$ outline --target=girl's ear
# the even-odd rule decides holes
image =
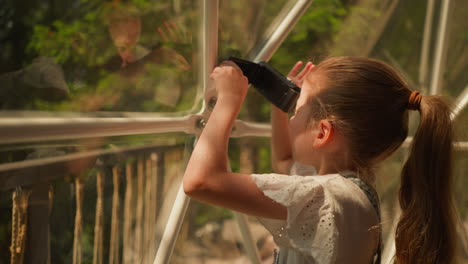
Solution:
[[[319,148],[328,145],[331,141],[335,132],[332,124],[329,120],[323,119],[324,120],[320,120],[317,126],[317,134],[315,135],[315,139],[313,145],[315,148]]]

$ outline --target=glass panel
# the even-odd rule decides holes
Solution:
[[[11,256],[9,248],[12,244],[19,249],[12,258],[24,258],[26,262],[35,259],[39,262],[45,262],[49,253],[51,263],[72,263],[81,259],[82,263],[89,263],[100,258],[106,263],[152,263],[176,195],[180,186],[187,155],[191,151],[194,137],[190,136],[183,137],[179,134],[153,135],[151,141],[149,136],[139,141],[134,137],[109,139],[103,151],[101,144],[99,149],[79,152],[80,155],[64,154],[54,159],[41,157],[35,162],[12,163],[0,165],[0,207],[2,212],[0,228],[0,262],[7,264]]]
[[[214,207],[192,200],[188,209],[187,214],[181,229],[172,258],[170,262],[174,264],[191,263],[246,263],[252,263],[246,253],[245,245],[237,222],[233,212],[219,207]],[[276,246],[270,233],[253,217],[248,217],[248,224],[254,240],[257,246],[262,263],[273,263],[273,250]]]
[[[279,0],[268,1],[266,0],[259,0],[255,1],[243,0],[237,1],[221,0],[219,7],[219,58],[227,58],[230,56],[245,57],[264,37],[270,33],[268,29],[275,28],[279,21],[287,12],[280,11],[288,11],[291,5],[284,6],[287,3],[292,3],[295,1]]]
[[[233,212],[223,208],[211,206],[191,200],[189,208],[179,235],[171,262],[173,263],[251,263],[247,255],[243,238],[240,232],[238,224]],[[229,154],[231,167],[233,172],[254,173],[271,173],[269,138],[250,138],[232,139],[229,145]],[[270,233],[260,224],[256,218],[249,216],[248,221],[249,227],[263,263],[272,263],[273,259],[273,251],[276,246]]]
[[[465,72],[468,72],[468,53],[466,28],[468,27],[468,22],[466,19],[466,12],[464,12],[468,7],[468,2],[461,0],[450,1],[450,10],[447,27],[446,54],[446,65],[442,76],[443,80],[441,88],[444,94],[454,97],[458,97],[467,86],[468,82],[468,77]]]
[[[456,151],[454,157],[454,170],[455,182],[454,180],[455,187],[454,194],[456,207],[458,210],[461,222],[460,221],[459,232],[460,237],[459,242],[459,250],[461,258],[461,262],[459,263],[464,263],[468,261],[468,256],[466,250],[467,244],[463,245],[463,240],[466,244],[468,241],[467,227],[468,219],[468,195],[466,192],[466,186],[468,186],[468,180],[466,176],[466,172],[468,171],[468,150],[463,150],[461,151]]]
[[[384,29],[383,28],[379,39],[371,53],[371,55],[387,62],[403,74],[412,89],[418,89],[418,84],[419,68],[426,11],[426,5],[427,1],[413,1],[411,2],[400,2],[395,8]],[[438,19],[433,17],[433,25],[438,25]],[[434,27],[431,34],[434,38],[437,32]],[[433,67],[428,67],[430,73]],[[426,89],[423,93],[428,93]],[[433,51],[429,52],[432,56]],[[434,40],[431,44],[435,44]],[[439,11],[434,12],[439,14]]]
[[[407,149],[401,148],[393,154],[390,158],[384,161],[376,173],[377,177],[377,190],[381,203],[382,231],[383,229],[383,243],[386,243],[388,237],[394,236],[394,227],[397,215],[399,209],[398,194],[400,183],[400,174],[407,156]]]
[[[464,106],[466,107],[460,112],[456,118],[454,123],[456,131],[455,133],[456,141],[468,141],[468,107]]]
[[[44,158],[59,157],[64,155],[77,154],[93,151],[109,152],[114,148],[135,148],[144,147],[149,148],[153,146],[183,145],[187,137],[185,133],[166,133],[168,134],[148,135],[136,135],[102,138],[88,138],[63,141],[34,142],[32,143],[22,144],[0,145],[0,164],[5,163],[39,159]]]
[[[226,59],[231,56],[246,58],[253,55],[255,48],[264,42],[291,8],[295,1],[277,0],[271,1],[261,0],[255,1],[243,0],[241,1],[220,1],[220,17],[219,40],[219,60]],[[240,119],[248,121],[268,121],[270,105],[253,87],[250,87],[247,98],[240,114]]]
[[[345,46],[344,43],[330,44],[334,40],[338,37],[340,31],[345,29],[346,20],[354,14],[356,10],[367,8],[367,6],[361,7],[365,1],[360,1],[356,3],[351,1],[313,1],[312,3],[280,47],[270,60],[270,64],[280,72],[286,75],[294,64],[299,60],[311,60],[317,63],[325,55],[337,53],[331,50],[340,48],[335,46]],[[250,88],[249,93],[245,102],[246,107],[243,108],[240,116],[242,120],[261,122],[269,122],[270,105],[255,89]],[[285,13],[280,13],[273,21],[276,25]],[[295,2],[291,0],[285,8],[285,12]],[[279,7],[274,9],[278,14],[281,9]],[[368,29],[366,24],[366,30]]]
[[[424,90],[432,76],[432,66],[437,38],[441,7],[441,1],[435,1],[434,11],[429,49],[429,63],[425,80],[420,85],[418,79],[420,74],[419,70],[427,2],[423,0],[409,1],[399,1],[391,0],[385,1],[369,0],[352,3],[348,1],[326,1],[326,4],[315,0],[271,60],[272,64],[282,72],[286,74],[297,60],[311,60],[316,63],[320,61],[326,56],[368,56],[377,58],[385,61],[401,72],[406,78],[412,88]],[[463,12],[467,4],[466,1],[455,0],[450,2],[450,10],[447,31],[445,68],[442,77],[442,93],[454,97],[458,96],[465,87],[468,80],[464,73],[468,66],[467,62],[466,39],[465,29],[468,25]]]
[[[370,30],[369,26],[370,22],[370,18],[375,18],[383,8],[376,0],[368,1],[314,1],[302,17],[281,46],[271,59],[271,64],[281,72],[287,74],[292,66],[299,60],[310,60],[317,63],[325,57],[331,55],[355,55],[363,49],[363,45],[349,45],[349,43],[361,39],[355,34],[369,34]],[[350,49],[354,48],[358,51],[345,50],[346,48]]]
[[[6,0],[0,14],[1,25],[6,25],[0,32],[1,57],[0,68],[0,110],[34,110],[92,112],[99,111],[154,112],[178,112],[191,110],[199,101],[197,82],[197,41],[200,16],[197,1],[154,1],[148,0],[114,1],[95,0],[91,1],[78,0],[52,1],[20,1]]]
[[[392,227],[395,223],[396,212],[399,210],[398,195],[400,180],[400,174],[407,156],[407,149],[400,149],[390,158],[383,163],[377,174],[377,190],[380,196],[381,202],[382,223],[383,231],[383,241],[386,242],[389,235],[393,232]],[[467,204],[468,198],[466,191],[467,182],[466,175],[468,160],[467,150],[458,150],[454,152],[454,194],[455,204],[458,211],[461,222],[457,222],[458,235],[460,236],[458,240],[459,245],[458,254],[462,263],[467,261],[468,257],[464,251],[464,247],[467,240],[466,233],[462,228],[466,228],[466,224],[468,220],[468,208]]]

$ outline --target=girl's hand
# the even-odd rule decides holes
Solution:
[[[213,71],[210,76],[210,79],[214,80],[216,89],[218,93],[218,98],[224,97],[230,100],[233,100],[241,102],[243,101],[247,93],[248,85],[248,79],[243,75],[242,71],[234,62],[230,61],[224,61],[217,67]]]
[[[303,62],[302,61],[298,61],[293,67],[287,76],[291,81],[299,87],[301,88],[305,78],[309,72],[310,73],[315,67],[315,65],[311,62],[307,62],[307,63],[303,69],[299,72],[300,69],[303,64]]]

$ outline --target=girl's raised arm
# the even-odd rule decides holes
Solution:
[[[284,174],[288,174],[293,163],[293,159],[290,139],[289,135],[288,122],[288,114],[277,108],[276,106],[272,105],[271,114],[272,137],[271,140],[271,152],[272,166],[273,170],[277,173]]]
[[[284,113],[272,104],[271,116],[272,136],[271,140],[272,162],[272,166],[274,171],[281,174],[289,174],[290,169],[294,161],[292,153],[292,149],[290,140],[288,120],[289,120],[288,113]],[[309,61],[301,71],[300,70],[304,62],[298,61],[291,70],[288,75],[288,78],[298,86],[301,87],[305,77],[315,66]]]
[[[183,179],[183,187],[186,194],[196,200],[256,216],[278,219],[286,219],[287,215],[286,207],[265,196],[262,191],[258,188],[251,175],[230,172],[227,166],[228,156],[227,156],[229,136],[247,91],[248,84],[247,79],[233,62],[225,62],[214,70],[210,77],[214,81],[218,94],[217,102],[205,127],[197,143],[187,166]]]

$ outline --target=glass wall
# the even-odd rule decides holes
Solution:
[[[27,155],[28,161],[6,163],[0,166],[1,192],[0,206],[2,213],[0,240],[0,263],[19,263],[21,258],[27,263],[39,263],[50,258],[51,263],[89,263],[100,260],[111,263],[152,263],[170,212],[180,185],[187,157],[193,146],[193,136],[174,133],[170,134],[148,135],[143,138],[129,137],[102,139],[93,150],[82,150],[78,152],[63,153],[62,149],[70,149],[76,146],[71,144],[55,144],[54,147],[42,148],[37,145]],[[39,157],[44,153],[50,153],[45,157]],[[51,153],[61,153],[52,157]]]
[[[171,263],[228,263],[239,264],[243,263],[247,264],[252,262],[248,255],[245,240],[238,223],[238,218],[243,217],[235,213],[225,209],[191,201],[174,252]],[[229,152],[230,164],[233,172],[250,173],[271,173],[269,139],[256,137],[247,137],[231,140],[229,147]],[[251,235],[260,259],[262,263],[272,263],[273,259],[274,249],[277,248],[270,233],[260,224],[256,217],[247,217],[246,220],[249,226]]]
[[[110,1],[104,0],[5,0],[0,14],[0,89],[0,134],[14,122],[43,122],[46,127],[61,118],[61,133],[40,140],[0,141],[0,245],[0,263],[42,262],[59,263],[87,263],[92,261],[115,263],[152,263],[172,208],[185,166],[196,136],[184,134],[183,123],[171,133],[158,134],[140,129],[146,124],[128,128],[128,124],[139,118],[186,118],[202,109],[201,56],[202,1],[174,0],[153,1],[149,0]],[[385,61],[400,71],[413,88],[430,94],[434,77],[439,74],[438,91],[454,103],[466,91],[468,70],[464,11],[468,8],[466,1],[451,0],[444,41],[438,42],[444,1],[434,1],[433,12],[428,16],[427,1],[369,0],[360,1],[340,0],[315,0],[269,62],[285,75],[297,60],[319,62],[328,56],[343,55],[374,57]],[[191,201],[170,263],[249,263],[246,247],[233,212]],[[218,60],[232,56],[252,59],[296,2],[283,0],[219,1]],[[408,149],[403,147],[379,167],[378,190],[382,203],[384,242],[391,236],[393,223],[398,214],[397,193],[401,168]],[[232,139],[229,154],[233,171],[271,173],[269,138],[248,138]],[[461,219],[460,240],[465,242],[468,217],[466,186],[466,148],[456,150],[455,161],[456,187],[455,196]],[[251,87],[238,119],[268,124],[270,104]],[[247,218],[262,262],[270,263],[275,243],[255,218]],[[118,117],[114,127],[100,130],[99,135],[84,134],[84,130],[74,131],[83,121],[84,117],[93,127]],[[465,142],[468,138],[466,107],[456,118],[457,140]],[[418,125],[418,114],[411,115],[411,136]],[[439,48],[442,52],[439,72],[434,68]],[[124,125],[127,129],[123,136],[109,136]],[[28,134],[54,132],[37,126],[38,131],[28,131]]]
[[[96,0],[40,0],[26,1],[3,0],[0,15],[0,130],[0,201],[0,263],[153,263],[154,258],[180,185],[187,157],[193,148],[194,136],[185,134],[189,122],[177,124],[172,133],[153,134],[147,127],[159,132],[158,118],[186,117],[200,110],[203,95],[198,75],[200,71],[199,42],[201,19],[201,1],[141,0],[118,1]],[[96,126],[114,122],[112,126],[94,133]],[[17,132],[4,132],[19,123],[26,126],[17,125]],[[34,138],[19,138],[23,132]],[[115,133],[123,127],[127,128],[124,133]],[[63,130],[55,131],[57,123]],[[36,140],[38,134],[45,135]]]
[[[0,32],[0,44],[2,48],[0,64],[0,80],[2,87],[0,94],[0,110],[30,110],[92,112],[100,111],[149,112],[182,112],[191,110],[197,103],[200,90],[197,86],[197,46],[199,26],[199,10],[198,1],[138,1],[109,1],[101,0],[83,1],[79,0],[49,1],[38,0],[28,1],[6,0],[3,5],[1,18],[3,27]]]

